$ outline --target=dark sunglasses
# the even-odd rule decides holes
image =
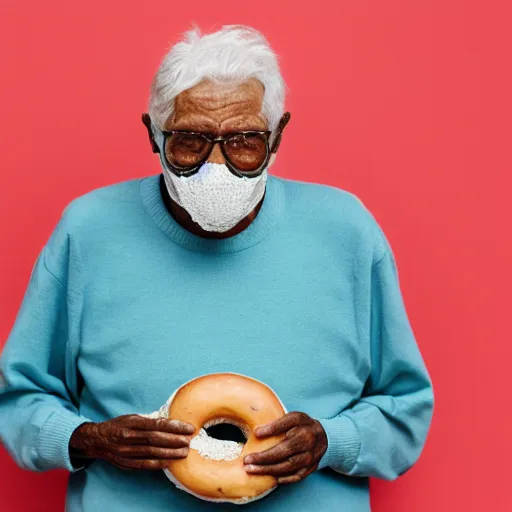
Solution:
[[[272,153],[276,152],[281,140],[282,132],[291,117],[287,111],[280,120],[272,148],[270,148],[270,139],[271,131],[243,131],[215,137],[211,134],[181,130],[162,131],[163,138],[164,157],[169,168],[178,176],[190,176],[196,173],[199,169],[209,158],[216,143],[220,143],[220,148],[229,170],[238,177],[258,177],[267,166]]]

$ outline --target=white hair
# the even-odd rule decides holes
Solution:
[[[218,32],[202,35],[197,27],[185,33],[183,39],[171,48],[162,61],[152,83],[148,109],[151,120],[161,131],[174,109],[174,100],[179,94],[206,79],[224,82],[241,82],[254,77],[264,85],[262,113],[266,118],[270,130],[275,130],[284,111],[285,84],[280,72],[276,55],[263,35],[253,28],[241,25],[225,25]]]

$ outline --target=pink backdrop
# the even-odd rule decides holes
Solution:
[[[130,2],[112,1],[2,0],[0,7],[1,89],[0,226],[0,346],[4,344],[20,304],[34,260],[54,227],[64,206],[74,197],[104,184],[159,172],[158,161],[150,152],[139,114],[144,111],[151,78],[167,46],[194,21],[207,31],[225,23],[246,23],[263,31],[281,56],[282,69],[289,86],[288,106],[293,116],[273,172],[284,177],[335,185],[355,192],[375,214],[390,238],[398,260],[403,291],[417,338],[434,381],[437,399],[433,425],[421,462],[395,483],[372,481],[372,500],[374,512],[511,511],[512,499],[509,491],[512,421],[508,374],[512,351],[509,325],[511,280],[510,137],[511,133],[510,12],[506,2],[458,0],[258,1]],[[33,474],[19,470],[0,447],[0,509],[11,512],[63,510],[65,473]],[[336,142],[316,134],[332,130],[339,135]]]

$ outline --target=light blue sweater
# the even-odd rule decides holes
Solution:
[[[126,182],[90,193],[70,203],[34,267],[26,295],[1,359],[0,438],[21,467],[38,471],[66,467],[71,473],[67,500],[69,512],[193,511],[234,510],[237,506],[209,504],[176,489],[162,472],[123,471],[97,460],[85,470],[73,471],[67,446],[73,430],[85,420],[98,422],[129,413],[149,413],[159,408],[177,387],[196,376],[216,372],[238,372],[270,384],[290,411],[299,410],[321,421],[327,433],[329,445],[318,470],[301,483],[281,487],[264,499],[247,506],[247,510],[280,512],[317,510],[361,512],[370,510],[367,477],[396,478],[410,468],[420,455],[432,417],[433,399],[431,383],[412,332],[402,300],[392,251],[378,224],[355,196],[334,187],[269,176],[263,207],[248,228],[234,237],[221,240],[200,238],[180,226],[167,211],[160,195],[158,176]]]

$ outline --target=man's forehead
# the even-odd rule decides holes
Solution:
[[[263,85],[256,79],[251,79],[238,83],[222,83],[205,81],[179,94],[175,101],[173,114],[166,124],[166,129],[183,129],[219,131],[238,129],[266,129],[267,124],[262,112],[264,89]]]
[[[183,92],[175,98],[174,113],[172,117],[172,122],[199,115],[209,117],[214,121],[222,123],[232,117],[241,115],[255,117],[261,117],[264,89],[259,81],[253,79],[238,84],[228,83],[203,82]]]

